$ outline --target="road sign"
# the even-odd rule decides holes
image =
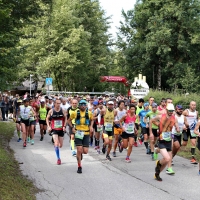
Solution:
[[[52,78],[46,78],[46,85],[52,85]]]

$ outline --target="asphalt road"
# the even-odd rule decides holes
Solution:
[[[22,146],[22,142],[18,143],[16,133],[10,143],[11,148],[15,151],[15,158],[19,161],[23,174],[27,176],[34,181],[35,185],[43,191],[36,195],[37,200],[88,200],[92,199],[99,200],[119,200],[123,199],[130,200],[134,199],[149,200],[179,200],[200,200],[200,192],[199,188],[200,178],[198,174],[198,165],[194,165],[190,164],[190,161],[177,156],[174,160],[174,166],[173,168],[176,173],[174,176],[168,175],[164,172],[160,173],[164,181],[160,182],[154,180],[155,161],[151,161],[150,156],[145,154],[145,149],[143,145],[142,146],[134,147],[131,157],[132,163],[125,163],[126,150],[121,153],[117,152],[117,158],[112,158],[111,162],[106,160],[103,154],[98,155],[92,146],[90,147],[88,155],[84,155],[82,163],[83,170],[83,174],[77,174],[77,165],[76,158],[71,156],[71,152],[69,146],[69,137],[65,135],[63,148],[60,151],[62,165],[56,165],[56,155],[51,141],[51,137],[47,134],[45,136],[43,141],[39,141],[40,137],[39,132],[39,128],[37,125],[37,130],[35,136],[35,145],[28,144],[25,150]]]

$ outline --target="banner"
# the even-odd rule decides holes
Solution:
[[[127,81],[126,77],[122,76],[101,76],[100,79],[101,82],[120,82],[124,84],[124,85],[128,87],[129,86],[128,79]]]

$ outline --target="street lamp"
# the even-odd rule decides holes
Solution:
[[[34,75],[30,74],[30,97],[31,95],[31,84],[32,86],[31,81],[31,77]]]

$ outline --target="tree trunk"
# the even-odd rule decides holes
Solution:
[[[158,68],[157,81],[157,89],[160,90],[161,90],[161,66],[159,62]]]

